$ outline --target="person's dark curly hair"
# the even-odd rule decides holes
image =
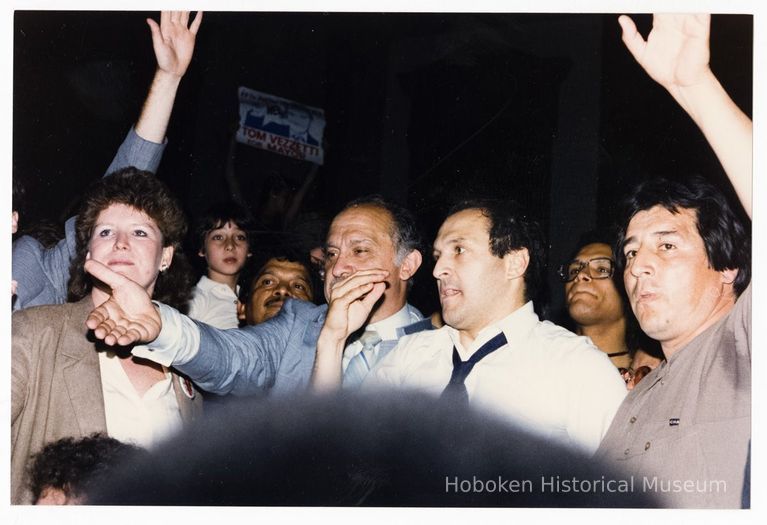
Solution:
[[[525,293],[525,301],[535,301],[540,290],[544,265],[546,248],[542,231],[538,222],[528,215],[519,204],[512,200],[500,199],[478,198],[463,200],[453,205],[448,212],[448,217],[465,210],[477,209],[488,219],[490,251],[494,256],[502,258],[510,252],[524,248],[528,250],[529,262],[524,275]]]
[[[63,438],[48,444],[39,452],[32,457],[28,467],[30,488],[35,502],[39,499],[45,489],[52,488],[58,489],[65,493],[68,498],[77,498],[86,496],[91,487],[95,486],[99,479],[127,459],[142,457],[146,452],[138,447],[124,443],[101,433],[96,433],[78,439],[71,437]]]
[[[167,270],[160,273],[154,287],[153,298],[183,311],[187,310],[194,283],[190,265],[182,252],[181,243],[187,229],[187,224],[181,207],[166,185],[149,172],[130,167],[117,171],[101,179],[92,185],[85,196],[76,221],[76,252],[70,267],[70,280],[68,284],[68,301],[82,300],[93,288],[92,278],[83,269],[90,239],[99,214],[113,204],[124,204],[144,213],[155,221],[162,235],[163,247],[174,246],[173,262]]]

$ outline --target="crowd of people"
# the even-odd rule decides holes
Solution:
[[[708,66],[710,15],[656,15],[646,41],[628,16],[619,17],[624,43],[641,67],[671,95],[699,126],[721,163],[748,217],[743,217],[722,189],[698,176],[675,180],[652,178],[628,192],[616,229],[585,232],[557,271],[575,332],[539,318],[534,300],[546,272],[543,230],[518,204],[506,199],[473,198],[454,203],[434,239],[423,240],[411,210],[373,194],[350,201],[330,220],[322,245],[262,249],[254,240],[255,218],[241,202],[218,203],[195,219],[193,236],[203,272],[197,281],[181,246],[189,225],[175,196],[155,174],[163,153],[176,91],[191,61],[202,13],[162,12],[160,23],[149,20],[157,67],[143,110],[103,177],[86,190],[79,213],[65,223],[65,238],[48,246],[27,235],[14,240],[11,441],[11,503],[271,504],[640,506],[741,508],[750,506],[751,374],[751,121],[731,100]],[[557,478],[510,502],[489,493],[468,497],[461,480],[512,474]],[[424,257],[432,257],[440,311],[420,311],[407,297]],[[559,479],[602,480],[602,488],[582,492],[561,489]],[[174,490],[146,487],[162,468],[172,477]],[[309,495],[294,476],[303,469],[320,489]],[[631,491],[609,490],[610,481],[630,481]],[[22,193],[14,184],[14,233]],[[202,406],[215,399],[215,417],[203,416]]]

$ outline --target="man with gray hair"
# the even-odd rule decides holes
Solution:
[[[90,260],[85,269],[114,290],[110,301],[92,312],[88,326],[109,345],[151,341],[147,347],[134,347],[133,354],[177,369],[206,391],[218,394],[250,395],[265,391],[292,392],[308,385],[315,357],[317,341],[327,313],[327,305],[317,306],[309,302],[287,299],[279,315],[261,324],[233,330],[220,330],[194,321],[165,305],[155,308],[144,291],[133,282]],[[333,220],[328,231],[325,249],[325,296],[335,285],[375,274],[383,290],[371,295],[366,306],[369,313],[360,329],[350,337],[344,351],[342,372],[344,385],[355,386],[362,382],[368,371],[395,346],[399,337],[432,327],[430,321],[407,302],[409,282],[421,264],[420,241],[412,215],[407,210],[376,196],[351,201]]]

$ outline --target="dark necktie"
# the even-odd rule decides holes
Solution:
[[[453,370],[450,380],[441,395],[441,399],[453,404],[468,405],[468,395],[465,384],[465,380],[475,365],[479,361],[489,354],[503,346],[508,342],[505,335],[501,332],[483,345],[466,361],[462,361],[454,345],[452,357],[453,363]]]

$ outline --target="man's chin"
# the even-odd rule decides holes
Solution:
[[[284,303],[282,302],[278,302],[280,303],[273,303],[267,306],[266,305],[265,311],[266,309],[266,314],[268,317],[272,317],[278,314],[282,307]]]

